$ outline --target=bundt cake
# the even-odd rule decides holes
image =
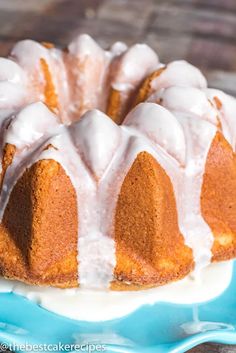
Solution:
[[[231,259],[236,256],[236,100],[216,89],[208,89],[205,78],[197,68],[184,61],[176,61],[166,65],[161,64],[155,52],[145,44],[138,44],[128,48],[122,43],[115,43],[109,51],[102,50],[88,35],[81,35],[64,50],[59,50],[49,43],[40,44],[27,39],[16,44],[9,57],[0,59],[0,131],[1,141],[0,210],[0,274],[6,278],[19,280],[28,283],[66,288],[78,286],[85,288],[110,288],[114,290],[133,290],[162,285],[184,277],[192,271],[198,272],[211,262]]]

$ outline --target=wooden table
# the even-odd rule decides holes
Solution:
[[[25,38],[29,38],[41,41],[51,41],[61,46],[65,45],[79,33],[88,33],[98,40],[102,46],[107,47],[116,40],[122,40],[129,44],[137,42],[146,42],[158,52],[160,59],[164,62],[180,58],[184,58],[202,69],[207,77],[210,86],[220,88],[236,96],[236,0],[0,0],[0,56],[7,54],[15,41]],[[226,353],[236,352],[236,346],[226,346],[214,344],[204,344],[190,351],[193,353],[201,353],[206,352],[213,353],[222,352]]]

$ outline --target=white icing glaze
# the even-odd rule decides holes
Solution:
[[[128,49],[127,45],[123,42],[117,41],[119,42],[115,42],[111,47],[110,52],[111,52],[113,57],[119,56],[124,53],[124,52],[128,50]]]
[[[218,296],[227,288],[231,281],[233,266],[232,262],[227,262],[223,263],[215,263],[210,265],[202,271],[202,277],[193,278],[189,275],[182,280],[159,287],[150,289],[132,292],[124,292],[104,291],[73,289],[59,289],[47,287],[30,286],[19,282],[0,279],[0,292],[13,292],[21,295],[37,303],[43,308],[76,320],[91,321],[103,321],[118,318],[129,314],[143,305],[152,305],[158,302],[166,302],[178,304],[184,304],[201,303],[212,299]],[[182,328],[186,331],[193,330],[194,326],[192,322],[187,324]]]
[[[209,264],[211,260],[211,250],[214,238],[211,230],[201,215],[201,193],[203,177],[205,169],[205,164],[210,147],[217,130],[215,126],[207,122],[194,117],[181,115],[178,114],[177,117],[183,127],[186,139],[186,150],[187,152],[186,165],[184,169],[184,174],[180,188],[176,194],[177,206],[179,218],[179,225],[181,232],[185,238],[185,243],[190,246],[193,250],[196,272]]]
[[[186,142],[186,148],[181,147],[181,151],[186,150],[186,158],[184,171],[182,177],[179,175],[178,185],[176,185],[176,198],[178,213],[179,227],[185,239],[185,243],[193,249],[195,262],[195,270],[198,270],[207,265],[211,259],[211,249],[213,242],[213,235],[211,230],[202,217],[200,201],[202,183],[205,167],[206,159],[213,139],[217,131],[218,117],[219,113],[207,97],[205,92],[193,87],[172,86],[158,91],[152,95],[149,100],[161,99],[161,104],[174,113],[178,121],[182,124]],[[175,126],[166,122],[164,126],[168,134],[169,133],[168,126]],[[173,145],[177,137],[169,139]],[[178,143],[175,149],[173,150],[178,150]],[[191,82],[195,82],[193,78]],[[180,134],[175,135],[180,137]]]
[[[49,111],[43,103],[40,102],[29,105],[20,111],[12,120],[6,131],[3,142],[4,144],[9,143],[15,146],[19,150],[31,145],[35,142],[43,137],[47,133],[55,133],[55,131],[58,127],[57,117]]]
[[[121,139],[119,127],[113,123],[111,119],[107,119],[107,116],[99,111],[88,111],[83,117],[80,121],[80,123],[70,129],[73,140],[75,145],[81,153],[83,159],[86,163],[90,170],[99,178],[101,178],[117,148]]]
[[[90,36],[86,34],[82,34],[71,42],[68,47],[70,53],[75,56],[86,57],[95,55],[99,57],[104,55],[104,51]]]
[[[106,161],[109,155],[112,141],[104,137],[112,133],[118,139],[120,128],[120,142],[115,154],[100,179],[96,182],[78,156],[78,154],[83,157],[83,153],[78,142],[71,143],[71,134],[68,140],[62,135],[50,140],[50,143],[57,149],[49,149],[41,153],[37,159],[53,159],[57,161],[62,165],[69,176],[74,186],[77,193],[78,206],[79,228],[78,232],[79,236],[78,244],[79,254],[78,260],[79,264],[79,279],[81,287],[92,288],[96,287],[101,288],[108,287],[109,283],[113,277],[113,269],[115,265],[115,246],[113,238],[113,221],[116,202],[120,188],[127,173],[139,152],[146,151],[150,152],[158,159],[165,169],[172,169],[170,165],[175,162],[170,157],[170,162],[166,157],[164,150],[157,153],[151,143],[147,140],[141,138],[138,132],[135,134],[133,130],[126,127],[119,128],[106,117],[102,116],[100,112],[95,111],[88,113],[90,124],[84,123],[86,118],[82,118],[75,126],[71,126],[67,131],[81,131],[75,134],[79,141],[79,137],[84,135],[88,142],[87,136],[92,139],[94,128],[98,120],[102,118],[104,144],[108,143],[107,147],[101,150],[104,154],[99,156]],[[89,164],[94,161],[93,169],[97,176],[101,165],[99,159],[94,159],[93,154]],[[113,151],[115,146],[113,141]]]
[[[172,86],[157,92],[150,97],[149,97],[148,101],[155,102],[161,101],[161,105],[165,107],[170,111],[188,113],[195,115],[201,119],[207,120],[215,125],[219,124],[218,123],[218,112],[208,98],[204,91],[194,87],[188,87],[188,88],[180,86]]]
[[[114,55],[109,52],[104,51],[89,35],[81,35],[69,45],[69,51],[70,55],[67,60],[67,65],[69,74],[72,80],[71,98],[71,103],[69,107],[71,113],[76,116],[72,119],[77,121],[78,117],[77,114],[82,115],[88,110],[98,108],[101,110],[105,110],[109,90],[107,84],[108,67]]]
[[[112,274],[115,263],[114,246],[114,240],[106,233],[108,224],[104,220],[106,212],[106,204],[100,202],[97,184],[89,172],[82,160],[78,150],[75,146],[69,129],[65,129],[62,133],[49,141],[56,149],[52,148],[42,152],[36,160],[45,159],[53,159],[59,162],[63,167],[70,178],[77,194],[79,227],[78,232],[79,236],[78,241],[79,255],[78,259],[79,267],[79,280],[81,287],[88,287],[92,288],[108,286],[112,278]],[[105,228],[103,232],[102,226]]]
[[[11,165],[7,168],[2,187],[0,198],[0,219],[2,219],[8,201],[12,190],[20,176],[22,175],[27,167],[35,162],[35,156],[49,144],[50,144],[50,137],[54,134],[58,133],[64,129],[64,126],[57,123],[57,117],[51,113],[44,104],[39,102],[28,106],[17,114],[11,117],[9,124],[1,126],[4,132],[2,139],[1,153],[6,143],[9,143],[13,145],[17,148]]]
[[[103,78],[102,77],[96,80],[96,76],[98,73],[102,76],[106,74],[103,70],[107,70],[111,62],[118,57],[121,57],[122,53],[126,58],[126,55],[130,55],[130,50],[125,43],[121,42],[117,42],[112,45],[110,49],[106,51],[101,48],[90,36],[86,34],[82,34],[71,43],[68,48],[71,55],[75,57],[80,61],[79,65],[83,66],[83,70],[77,70],[78,78],[78,85],[86,85],[90,84],[100,89],[97,95],[104,95],[104,91],[106,90],[106,87],[101,87],[101,81],[99,85],[99,81]],[[149,47],[149,51],[147,54],[147,60],[151,61],[154,53]],[[98,108],[100,106],[96,105],[94,107]],[[91,91],[88,87],[88,92],[92,92]],[[95,68],[98,68],[97,73]],[[150,56],[148,59],[148,55]]]
[[[42,67],[41,63],[41,59],[44,59],[48,66],[49,70],[52,74],[52,78],[56,77],[56,70],[57,68],[55,64],[52,56],[51,51],[44,46],[39,43],[32,40],[24,40],[17,43],[13,48],[11,52],[10,58],[19,64],[24,71],[26,79],[23,87],[21,83],[21,88],[26,98],[24,102],[19,102],[18,107],[22,107],[23,105],[28,104],[39,101],[45,102],[44,91],[45,83],[45,76]],[[57,92],[57,88],[54,84],[56,90]]]
[[[24,86],[26,81],[25,74],[21,67],[16,63],[11,60],[3,58],[0,58],[0,109],[9,109],[15,108],[22,104],[25,101],[26,95]]]
[[[27,71],[25,72],[31,72],[35,70],[36,70],[39,65],[40,61],[41,58],[45,59],[48,63],[50,61],[50,57],[49,50],[45,47],[39,43],[35,41],[26,39],[28,40],[23,40],[18,42],[13,48],[11,52],[11,56],[10,57],[14,59],[17,63]]]
[[[15,84],[20,83],[24,80],[25,80],[25,74],[22,68],[16,63],[11,60],[4,58],[0,58],[0,81],[6,81],[10,82],[15,83]]]
[[[79,281],[82,287],[93,288],[106,288],[113,278],[113,271],[115,264],[115,245],[113,237],[113,220],[118,195],[125,176],[139,153],[145,151],[149,152],[165,170],[173,185],[177,206],[179,226],[187,244],[193,249],[196,269],[204,268],[210,263],[213,238],[211,231],[201,216],[200,203],[202,181],[208,152],[216,132],[219,119],[224,133],[229,142],[235,147],[236,139],[235,120],[236,104],[234,99],[218,91],[206,89],[206,81],[198,69],[183,61],[172,62],[152,83],[152,95],[149,100],[161,99],[162,104],[166,109],[154,103],[144,103],[135,108],[127,117],[123,126],[119,127],[98,110],[90,110],[80,121],[69,125],[73,121],[79,119],[81,114],[92,108],[104,109],[109,89],[106,84],[108,76],[113,73],[112,86],[123,93],[133,89],[148,75],[161,66],[155,53],[147,45],[139,44],[128,49],[123,43],[117,43],[108,51],[103,51],[88,35],[82,35],[69,45],[69,55],[55,48],[49,49],[33,41],[24,41],[17,44],[12,52],[12,57],[20,66],[12,61],[0,60],[0,99],[2,134],[2,149],[7,142],[15,145],[17,150],[12,163],[7,169],[0,198],[0,217],[2,218],[12,189],[25,170],[38,160],[53,159],[60,163],[70,178],[76,192],[79,223],[78,244]],[[64,126],[42,103],[32,104],[13,117],[8,128],[3,119],[9,114],[7,107],[15,109],[37,99],[44,100],[41,91],[31,95],[27,89],[24,80],[25,72],[31,78],[41,58],[45,59],[49,67],[59,100],[60,119],[70,127]],[[219,111],[214,100],[215,95],[222,101],[222,107]],[[8,67],[12,68],[12,73],[1,73]],[[43,75],[38,75],[39,81],[44,81]],[[70,61],[78,63],[70,67]],[[72,81],[68,80],[72,70]],[[49,145],[55,147],[44,150]]]
[[[146,76],[156,70],[160,65],[158,57],[154,51],[151,48],[144,44],[135,44],[123,54],[116,68],[113,79],[111,84],[113,88],[119,91],[129,91],[130,89],[134,89],[136,85],[140,83]]]
[[[151,84],[153,92],[154,91],[173,86],[193,87],[200,88],[207,88],[207,83],[205,78],[200,71],[195,67],[187,62],[183,60],[178,60],[180,61],[175,61],[168,64],[166,68],[162,72],[162,73],[153,80]]]
[[[22,88],[21,86],[11,82],[6,81],[2,81],[1,83],[0,81],[0,109],[9,109],[16,108],[22,104],[22,106],[25,99],[25,92]]]
[[[125,125],[133,127],[137,129],[143,133],[155,143],[161,146],[171,155],[178,160],[181,164],[185,164],[186,155],[185,140],[184,134],[181,126],[177,119],[168,111],[164,108],[158,105],[150,103],[144,103],[140,104],[129,113],[124,122]],[[171,129],[169,128],[171,125]]]
[[[79,236],[79,278],[81,286],[96,287],[107,287],[112,279],[115,262],[115,250],[114,241],[112,238],[112,223],[116,197],[114,199],[113,204],[110,198],[110,193],[113,187],[114,178],[114,174],[120,170],[117,167],[109,173],[109,177],[100,179],[99,184],[89,172],[82,160],[84,150],[84,146],[80,149],[81,145],[79,139],[82,135],[87,147],[91,143],[89,139],[94,133],[94,128],[99,120],[102,125],[99,125],[103,132],[109,133],[113,140],[105,139],[103,134],[99,139],[103,138],[104,148],[97,151],[106,155],[107,151],[112,154],[111,142],[115,149],[115,137],[119,143],[119,128],[107,117],[103,117],[102,113],[95,111],[88,113],[88,121],[86,117],[68,129],[58,124],[58,129],[55,121],[55,127],[57,135],[51,137],[47,119],[52,119],[51,114],[46,108],[42,112],[42,104],[33,104],[30,109],[26,108],[24,114],[26,122],[33,115],[38,116],[45,114],[44,118],[41,117],[42,124],[34,124],[34,134],[24,135],[20,129],[17,137],[14,128],[6,138],[6,142],[10,141],[14,144],[14,136],[19,147],[27,145],[25,141],[33,143],[28,148],[18,152],[13,161],[6,172],[4,183],[0,199],[0,216],[2,217],[9,198],[10,193],[15,184],[26,168],[31,166],[36,161],[42,159],[53,159],[59,162],[64,168],[71,180],[77,194],[78,206],[78,216],[80,220],[78,232]],[[89,165],[93,167],[96,175],[101,173],[101,163],[94,158],[94,150]],[[45,147],[50,144],[56,148],[45,149]],[[16,121],[20,121],[23,114],[15,118]],[[122,155],[122,148],[118,150],[118,156]],[[118,186],[114,192],[115,197],[119,190]],[[40,138],[35,145],[35,137]],[[42,139],[42,132],[44,129],[45,134]],[[103,154],[99,157],[103,158]],[[86,140],[86,133],[88,136]]]
[[[57,115],[59,115],[60,119],[63,124],[70,124],[72,120],[69,113],[69,109],[71,102],[69,83],[66,64],[64,59],[65,55],[60,49],[55,48],[51,48],[50,50],[51,62],[50,71],[53,77],[53,82],[57,97],[58,107],[56,110]]]

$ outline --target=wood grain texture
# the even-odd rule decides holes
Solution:
[[[234,345],[222,345],[210,343],[206,343],[206,344],[201,345],[194,348],[187,352],[190,353],[235,353],[236,351],[236,346]]]
[[[7,55],[14,41],[26,38],[30,38],[40,41],[51,41],[64,47],[76,34],[87,32],[96,38],[102,46],[107,47],[117,40],[121,40],[131,44],[135,42],[146,42],[157,51],[161,60],[167,62],[174,59],[183,58],[198,66],[203,70],[209,81],[209,86],[218,87],[236,96],[235,74],[236,66],[236,0],[230,0],[130,0],[5,0],[0,0],[0,55]]]
[[[21,39],[29,38],[41,41],[51,41],[60,46],[64,46],[74,37],[80,33],[90,33],[102,46],[107,47],[117,40],[121,40],[129,44],[137,42],[146,42],[157,51],[161,60],[166,62],[176,59],[183,58],[200,67],[208,78],[210,86],[222,89],[236,96],[236,0],[88,0],[0,0],[0,56],[7,55],[14,42]],[[236,346],[209,344],[205,344],[191,350],[190,353],[227,353],[236,352]]]

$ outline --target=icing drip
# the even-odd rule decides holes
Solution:
[[[178,213],[179,227],[185,239],[185,243],[193,249],[196,271],[208,265],[211,259],[211,250],[214,238],[211,230],[201,215],[201,208],[200,201],[202,184],[207,156],[212,142],[217,130],[218,120],[219,113],[208,98],[204,91],[199,90],[198,88],[192,87],[185,88],[180,86],[172,86],[157,92],[148,100],[159,99],[162,105],[173,112],[182,126],[184,132],[186,144],[186,159],[184,166],[183,174],[180,178],[177,188],[176,197]]]
[[[166,162],[168,158],[167,156],[163,162],[155,152],[154,156],[165,170],[171,179],[174,189],[177,206],[178,220],[180,229],[185,239],[185,243],[193,249],[196,270],[200,269],[208,265],[211,259],[211,249],[213,242],[213,236],[210,229],[201,216],[200,197],[205,164],[209,149],[216,132],[216,128],[212,125],[204,120],[200,120],[195,117],[185,115],[180,113],[173,115],[163,108],[152,103],[145,103],[140,105],[128,115],[127,120],[128,124],[137,128],[151,137],[153,141],[163,147],[171,155],[176,158],[176,153],[181,152],[178,160],[184,164],[180,164],[174,168]]]
[[[86,166],[90,172],[89,177],[79,179],[78,192],[78,200],[79,220],[83,219],[79,226],[79,239],[78,243],[79,255],[78,259],[79,267],[79,279],[81,287],[108,287],[113,277],[113,269],[115,265],[115,246],[112,234],[113,207],[111,193],[117,194],[118,190],[113,190],[114,172],[116,173],[116,168],[109,166],[114,155],[116,151],[122,152],[122,148],[118,150],[118,146],[122,137],[120,131],[119,127],[99,111],[95,110],[87,113],[77,124],[75,128],[71,126],[72,138],[76,147],[85,163],[84,169]],[[91,187],[86,193],[86,186],[89,178]],[[110,173],[106,173],[106,178],[102,177],[108,168],[110,168]],[[94,150],[94,144],[98,147]],[[80,203],[83,205],[81,208]]]
[[[220,322],[208,321],[200,320],[199,316],[199,312],[198,305],[194,305],[192,310],[193,312],[193,321],[187,322],[181,325],[181,327],[186,335],[193,335],[199,333],[208,332],[212,330],[213,331],[217,330],[222,331],[222,330],[229,331],[234,331],[235,329],[233,325],[224,323],[225,322]]]
[[[201,215],[201,203],[200,205],[202,184],[206,161],[209,150],[217,130],[215,126],[205,121],[181,114],[177,114],[178,119],[181,123],[185,132],[187,157],[183,175],[181,188],[177,194],[177,206],[179,218],[179,225],[181,232],[185,238],[185,243],[190,246],[193,250],[195,265],[195,272],[207,266],[211,260],[211,250],[214,238],[211,230]]]

